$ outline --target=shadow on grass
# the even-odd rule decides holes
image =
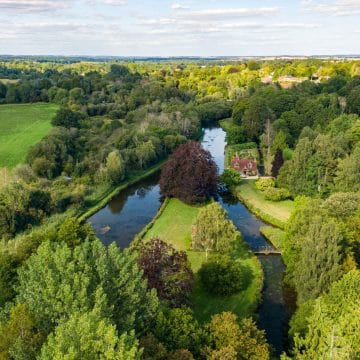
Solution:
[[[253,269],[248,265],[243,263],[238,257],[236,261],[241,262],[243,271],[243,288],[239,292],[229,296],[220,296],[210,293],[204,288],[198,275],[195,275],[195,287],[191,297],[191,302],[195,317],[200,321],[203,322],[209,321],[213,315],[225,311],[229,311],[235,313],[240,318],[251,316],[254,308],[254,303],[256,303],[256,294],[253,294],[251,290],[252,285],[256,279]]]

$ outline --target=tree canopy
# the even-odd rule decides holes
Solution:
[[[218,181],[217,167],[209,152],[203,149],[198,142],[189,142],[189,143],[181,145],[178,148],[169,158],[162,169],[160,183],[161,193],[165,196],[178,198],[187,203],[204,202],[216,193]]]

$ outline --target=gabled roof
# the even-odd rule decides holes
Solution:
[[[243,170],[253,171],[257,171],[257,164],[256,160],[250,159],[246,159],[236,156],[232,158],[231,163],[231,167],[241,172],[245,171]]]

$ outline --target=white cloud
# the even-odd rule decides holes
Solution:
[[[66,8],[71,4],[71,0],[60,1],[48,0],[0,0],[0,10],[8,10],[24,12],[33,11],[51,11]]]
[[[101,2],[107,5],[118,6],[123,6],[127,4],[128,3],[127,0],[101,0]]]
[[[172,4],[171,8],[175,10],[187,10],[191,8],[187,5],[184,5],[179,3],[176,3]]]
[[[307,23],[294,23],[288,22],[290,23],[276,23],[270,26],[271,27],[282,29],[309,29],[320,28],[322,25],[318,23],[317,24]]]
[[[304,4],[306,9],[313,12],[328,13],[335,16],[347,16],[360,14],[360,0],[336,0],[331,2],[326,2],[316,3],[313,1],[308,1]]]
[[[196,11],[189,12],[182,16],[184,16],[201,21],[206,20],[224,20],[233,18],[246,17],[254,17],[270,15],[276,13],[278,9],[277,7],[263,7],[261,8],[224,8],[212,9]]]

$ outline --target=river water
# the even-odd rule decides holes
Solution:
[[[120,247],[127,247],[133,239],[152,219],[156,214],[161,204],[160,190],[158,185],[159,173],[132,186],[111,200],[107,206],[89,218],[96,233],[105,245],[115,241]],[[284,265],[280,255],[258,256],[264,271],[264,286],[261,303],[257,311],[259,327],[265,330],[267,339],[274,349],[277,356],[285,349],[287,340],[287,325],[291,313],[292,293],[283,286]],[[270,245],[260,233],[259,228],[266,224],[251,213],[242,203],[229,193],[219,193],[218,201],[227,211],[229,217],[241,233],[244,239],[249,245],[252,250],[256,250],[260,247]],[[226,144],[225,133],[220,127],[205,128],[202,144],[204,148],[210,151],[221,173],[224,169],[224,153]]]

